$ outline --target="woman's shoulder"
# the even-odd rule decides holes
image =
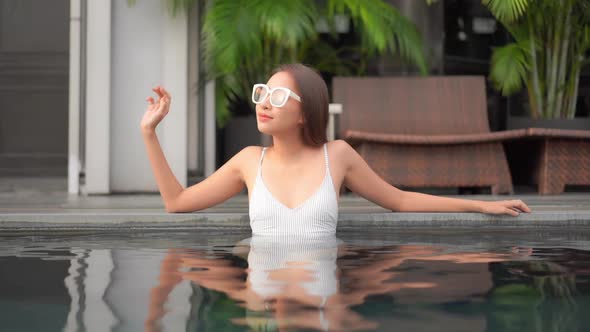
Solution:
[[[251,169],[257,166],[261,155],[262,150],[262,146],[248,146],[243,148],[238,152],[227,162],[228,166],[237,170],[243,174],[247,174],[251,173]]]
[[[328,151],[330,154],[340,158],[346,157],[351,152],[354,150],[350,145],[349,143],[344,140],[340,139],[336,139],[338,140],[334,140],[327,143],[327,147]]]
[[[240,152],[241,153],[247,153],[260,152],[263,148],[262,146],[252,145],[251,145],[243,148],[242,149]]]
[[[236,163],[241,167],[249,167],[252,165],[258,165],[258,161],[259,161],[262,154],[264,147],[260,146],[250,145],[252,146],[247,146],[243,148],[238,153],[234,155],[234,159],[236,159]]]
[[[330,160],[335,162],[345,169],[347,169],[351,163],[356,154],[356,151],[347,141],[340,139],[328,142],[328,146],[327,147]]]
[[[252,146],[247,146],[243,148],[236,154],[236,158],[237,157],[243,161],[248,160],[255,157],[260,157],[261,151],[262,153],[263,147],[261,146],[250,145]]]

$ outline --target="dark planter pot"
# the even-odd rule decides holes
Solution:
[[[509,116],[507,120],[507,129],[537,128],[567,129],[584,130],[590,130],[590,117],[580,117],[572,119],[534,119],[529,117],[525,117]]]
[[[231,116],[224,128],[217,127],[217,167],[219,168],[224,164],[242,149],[247,146],[252,145],[260,145],[260,134],[257,128],[254,106],[247,100],[241,99],[229,104]]]
[[[222,157],[223,163],[227,162],[232,157],[245,147],[252,145],[261,145],[261,135],[257,128],[256,117],[254,113],[247,116],[233,116],[229,121],[223,131],[223,145],[222,143],[223,150]]]

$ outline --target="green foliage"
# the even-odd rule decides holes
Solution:
[[[252,84],[256,82],[264,82],[269,71],[281,62],[294,62],[298,60],[298,50],[305,42],[316,39],[315,24],[319,16],[314,10],[313,0],[297,1],[238,0],[217,0],[209,2],[205,12],[202,36],[203,53],[209,79],[215,79],[217,93],[216,106],[217,121],[219,125],[224,125],[230,116],[228,105],[238,97],[248,98]]]
[[[227,100],[225,104],[217,103],[218,124],[223,125],[229,117],[227,103],[239,98],[248,98],[252,84],[256,82],[265,82],[270,71],[280,63],[302,62],[310,64],[322,71],[334,74],[350,74],[358,64],[346,63],[340,55],[345,51],[358,53],[361,59],[388,52],[398,54],[418,67],[422,73],[428,72],[420,35],[415,26],[395,8],[381,0],[368,1],[362,0],[326,0],[323,7],[313,0],[284,1],[264,0],[213,0],[208,2],[204,20],[203,35],[203,50],[208,73],[215,79],[218,86]],[[326,17],[331,30],[335,32],[334,21],[335,15],[348,15],[359,33],[360,45],[355,49],[339,50],[320,40],[316,27],[322,17]],[[363,67],[355,73],[362,73]]]
[[[206,6],[203,19],[202,40],[202,52],[208,78],[216,82],[216,111],[218,124],[223,126],[230,116],[228,106],[238,98],[249,98],[251,84],[258,82],[265,82],[270,71],[279,64],[297,62],[309,64],[321,71],[337,75],[364,74],[367,59],[373,56],[388,53],[397,54],[418,68],[422,74],[427,74],[427,66],[421,37],[415,25],[395,8],[383,0],[326,0],[322,1],[308,0],[291,0],[287,1],[265,0],[202,0]],[[337,49],[319,39],[318,23],[325,18],[334,38],[338,38],[335,32],[335,18],[339,15],[347,15],[351,20],[360,41],[358,46]],[[188,11],[198,0],[167,0],[171,13],[181,10]],[[358,62],[352,63],[342,58],[344,52],[357,54]],[[127,0],[132,5],[137,0]]]
[[[570,118],[574,117],[581,68],[588,62],[587,53],[590,49],[590,2],[586,0],[481,0],[504,25],[516,41],[493,51],[490,76],[495,85],[505,96],[519,91],[524,83],[527,87],[531,108],[531,116],[537,118]]]
[[[495,50],[491,60],[491,69],[490,76],[492,80],[496,84],[496,88],[501,91],[504,96],[506,96],[521,90],[525,81],[526,82],[530,65],[529,57],[526,50],[516,43],[511,43]]]
[[[389,4],[382,1],[350,0],[328,0],[328,14],[331,18],[334,14],[349,14],[353,21],[354,25],[360,27],[360,32],[362,40],[362,46],[368,50],[371,55],[388,51],[395,54],[398,53],[418,66],[422,73],[426,74],[427,70],[427,66],[424,58],[421,37],[419,33],[411,21],[400,13],[397,9]]]
[[[500,21],[508,23],[514,22],[524,15],[531,1],[532,0],[482,0],[483,4],[489,7],[492,12]]]

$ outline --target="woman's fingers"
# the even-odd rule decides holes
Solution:
[[[518,216],[519,214],[518,212],[513,209],[512,209],[508,207],[506,207],[504,213],[508,214],[512,216]]]
[[[160,98],[162,98],[164,95],[162,91],[160,86],[158,86],[152,89],[155,93],[157,93]]]
[[[151,89],[158,95],[157,101],[152,97],[150,96],[146,99],[149,104],[149,110],[154,111],[158,113],[162,113],[164,117],[169,111],[170,100],[171,100],[169,93],[165,89],[160,86],[157,86]]]
[[[517,216],[521,213],[530,213],[531,209],[523,202],[520,200],[505,200],[503,201],[497,201],[486,203],[484,213],[499,214],[507,214],[513,216]]]
[[[163,88],[161,88],[162,91],[169,101],[171,100],[171,97],[167,90]]]
[[[520,200],[511,200],[513,201],[508,201],[508,203],[511,208],[521,212],[525,212],[530,213],[531,211],[529,207],[523,202]]]
[[[169,101],[165,95],[161,100],[161,108],[165,116],[168,113],[169,109],[168,104],[169,106]]]
[[[171,100],[171,97],[167,90],[160,86],[158,86],[154,88],[151,89],[157,94],[158,94],[159,98],[158,97],[158,102],[163,101],[165,101],[166,104],[169,105]]]
[[[531,211],[531,210],[525,203],[520,200],[517,200],[516,203],[516,205],[521,211],[530,213]]]

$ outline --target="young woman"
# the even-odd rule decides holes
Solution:
[[[218,204],[237,194],[246,186],[248,192],[250,223],[254,234],[294,233],[332,233],[336,230],[339,194],[342,186],[383,207],[393,211],[434,212],[475,212],[516,216],[521,212],[530,212],[529,207],[520,200],[482,201],[442,197],[400,190],[381,179],[349,144],[342,140],[327,142],[326,133],[329,100],[327,86],[319,74],[311,68],[300,64],[288,64],[276,68],[266,84],[254,84],[252,100],[256,105],[258,131],[272,136],[273,144],[269,147],[250,146],[243,149],[205,180],[188,188],[183,188],[170,170],[155,134],[155,128],[169,111],[171,96],[163,87],[157,87],[153,89],[158,95],[158,100],[148,97],[148,106],[141,122],[141,128],[150,162],[167,212],[187,212],[198,211]]]

